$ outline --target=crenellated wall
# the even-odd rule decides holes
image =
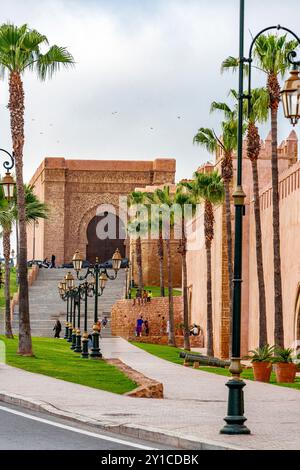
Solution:
[[[296,133],[292,131],[289,136],[278,148],[278,164],[280,176],[282,260],[282,270],[283,276],[285,329],[286,345],[292,345],[295,335],[295,307],[297,287],[300,281],[300,244],[296,242],[300,232],[299,222],[300,212],[300,193],[297,187],[298,181],[298,142]],[[258,296],[256,270],[255,231],[253,212],[252,172],[251,163],[246,154],[246,145],[244,145],[243,164],[243,188],[246,194],[245,215],[243,219],[243,270],[241,326],[241,354],[245,355],[250,348],[257,347],[258,341]],[[225,217],[224,206],[215,208],[215,235],[212,245],[212,278],[214,341],[215,354],[224,358],[229,355],[229,332],[230,318]],[[271,138],[270,133],[262,145],[258,163],[259,185],[262,190],[261,196],[264,255],[266,278],[268,321],[269,341],[273,344],[273,293],[272,238],[271,197]],[[206,333],[206,259],[203,230],[203,213],[200,213],[198,219],[193,221],[194,231],[189,237],[188,266],[188,282],[190,293],[190,302],[191,320],[199,323]],[[215,165],[207,164],[201,167],[199,171],[210,172],[213,168],[220,170],[222,151],[217,152]],[[232,200],[232,222],[234,222],[234,208]],[[234,170],[236,173],[236,157],[234,156]]]

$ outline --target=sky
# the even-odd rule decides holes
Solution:
[[[220,75],[220,66],[223,59],[230,55],[238,56],[239,0],[25,0],[1,0],[0,22],[9,21],[19,25],[25,23],[46,35],[50,43],[67,47],[77,61],[74,69],[57,73],[52,80],[42,83],[30,73],[24,76],[26,112],[25,125],[24,175],[27,182],[45,156],[61,156],[66,158],[93,159],[151,160],[158,157],[177,158],[177,180],[190,177],[201,164],[214,158],[203,149],[193,145],[193,137],[199,127],[213,127],[218,134],[220,130],[220,115],[209,112],[211,102],[228,100],[227,94],[230,88],[237,88],[237,75],[230,73]],[[246,51],[252,36],[265,26],[279,23],[299,33],[300,0],[250,0],[246,0]],[[3,80],[0,84],[0,147],[11,149],[9,124],[7,82]],[[289,134],[291,126],[280,113],[279,136],[282,140]],[[254,72],[253,85],[264,85],[265,76]],[[269,124],[261,129],[261,137],[266,137],[269,129]]]

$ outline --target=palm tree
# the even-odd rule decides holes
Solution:
[[[138,191],[134,191],[129,194],[128,201],[129,207],[136,206],[136,216],[132,218],[129,224],[128,228],[131,235],[135,235],[136,243],[136,258],[138,274],[138,288],[140,293],[142,293],[144,286],[143,278],[142,259],[141,233],[142,229],[142,224],[139,218],[139,205],[146,205],[148,201],[148,196],[146,192]],[[148,220],[147,222],[147,229],[148,227]]]
[[[184,350],[190,350],[190,334],[189,313],[188,296],[187,273],[187,242],[186,231],[187,213],[184,208],[188,205],[192,205],[193,213],[195,208],[194,200],[190,197],[189,193],[183,190],[183,185],[180,183],[177,187],[174,200],[175,204],[178,204],[181,208],[181,236],[179,249],[182,259],[182,279],[183,301],[183,312],[184,334]]]
[[[221,170],[225,191],[225,211],[226,227],[227,253],[229,292],[229,308],[231,313],[232,307],[233,268],[233,251],[232,232],[231,209],[231,188],[233,176],[233,160],[232,162],[233,153],[237,147],[237,120],[234,111],[228,109],[225,115],[227,119],[221,123],[222,131],[222,136],[220,140],[216,135],[214,130],[206,128],[200,128],[194,138],[193,142],[204,147],[205,147],[207,151],[213,154],[217,151],[218,147],[222,148],[224,155],[221,164]],[[232,332],[232,315],[230,315],[230,337]],[[217,105],[213,107],[217,110]]]
[[[279,76],[283,77],[290,66],[287,59],[288,53],[292,51],[298,46],[296,40],[287,41],[286,35],[280,36],[271,34],[269,35],[262,35],[257,38],[254,50],[254,57],[256,60],[256,66],[267,75],[267,88],[269,96],[269,104],[271,119],[272,153],[271,159],[272,173],[272,195],[273,217],[273,252],[274,274],[274,342],[279,347],[284,347],[283,309],[282,298],[281,255],[280,257],[280,224],[279,201],[278,166],[278,111],[280,99],[280,93]],[[222,63],[222,69],[231,68],[236,69],[237,65],[237,59],[230,57]]]
[[[157,253],[159,261],[159,271],[160,293],[161,297],[165,297],[164,276],[164,249],[163,234],[162,215],[160,211],[153,216],[153,212],[152,210],[151,219],[151,229],[158,229],[157,249]],[[153,193],[149,193],[148,196],[149,203],[159,205],[159,200],[157,196],[157,189]]]
[[[247,155],[251,163],[252,171],[253,192],[254,202],[255,231],[256,249],[256,258],[257,274],[259,294],[259,347],[264,347],[268,342],[267,331],[266,299],[263,260],[262,240],[261,217],[259,194],[259,187],[258,168],[257,161],[259,157],[261,146],[260,141],[260,137],[256,123],[259,122],[266,122],[268,118],[269,96],[267,90],[263,88],[253,89],[251,93],[251,102],[250,115],[247,111],[248,124],[247,131]]]
[[[8,338],[13,338],[13,334],[12,330],[10,310],[10,258],[11,246],[10,241],[11,231],[13,216],[9,202],[5,200],[2,193],[0,201],[0,224],[2,228],[2,234],[3,252],[5,268],[4,294],[5,298],[5,336]]]
[[[165,238],[167,261],[168,285],[169,314],[169,331],[168,344],[171,346],[176,346],[175,338],[174,315],[173,283],[172,276],[172,268],[171,245],[170,241],[171,237],[171,230],[174,220],[173,214],[171,212],[170,217],[170,221],[167,225],[164,220],[162,223],[165,234]],[[158,203],[162,206],[172,207],[174,203],[174,194],[171,193],[169,186],[164,186],[164,189],[157,189],[155,192],[156,199]]]
[[[247,155],[251,162],[253,187],[255,221],[256,233],[256,248],[257,270],[259,293],[259,344],[261,348],[267,343],[267,329],[266,302],[262,247],[262,239],[261,222],[259,198],[259,185],[257,163],[261,147],[260,138],[256,124],[258,122],[262,123],[266,122],[268,118],[269,98],[269,94],[265,88],[256,88],[251,91],[251,106],[248,110],[248,102],[244,101],[244,116],[247,123]],[[238,95],[236,91],[232,89],[229,94],[236,100],[236,105],[233,112],[226,103],[213,103],[211,109],[223,111],[226,117],[230,119],[235,117],[237,113],[237,109]]]
[[[10,308],[11,303],[10,292],[10,263],[11,239],[12,225],[18,218],[18,213],[17,200],[16,195],[10,203],[0,200],[0,204],[4,203],[5,210],[5,218],[0,219],[0,224],[3,230],[3,251],[5,262],[5,304],[6,334],[7,338],[13,338],[11,323]],[[33,186],[28,185],[24,185],[25,197],[25,201],[26,223],[29,224],[33,221],[36,221],[41,218],[47,218],[48,214],[47,206],[39,200],[37,196],[35,195]],[[0,212],[1,210],[1,205],[0,206]]]
[[[214,236],[214,211],[213,206],[221,204],[224,199],[224,185],[221,177],[215,170],[214,172],[207,174],[196,172],[194,175],[194,180],[190,182],[184,182],[182,183],[189,191],[193,199],[199,202],[204,201],[204,230],[207,265],[207,356],[214,357],[213,336],[213,320],[212,297],[212,280],[211,257],[211,247]]]
[[[23,182],[23,151],[25,139],[24,132],[24,115],[25,107],[23,82],[22,77],[25,71],[34,71],[40,80],[44,80],[48,77],[51,78],[61,65],[65,67],[75,64],[73,58],[66,49],[55,45],[49,48],[47,52],[43,54],[41,48],[49,45],[47,37],[35,30],[31,30],[26,24],[19,27],[8,23],[0,26],[0,73],[7,72],[9,77],[9,102],[8,106],[10,113],[11,131],[15,163],[18,209],[19,239],[19,250],[18,257],[20,290],[19,291],[19,344],[18,353],[22,355],[32,355],[32,346],[30,324],[27,271],[27,240],[26,227],[25,198]]]

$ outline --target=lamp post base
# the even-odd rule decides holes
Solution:
[[[79,353],[83,352],[82,351],[81,342],[81,333],[79,329],[76,332],[76,340],[74,352]]]
[[[226,424],[220,431],[221,434],[235,435],[240,434],[251,434],[250,430],[243,424],[247,420],[244,416],[244,408],[243,389],[246,384],[240,379],[232,378],[225,384],[229,388],[228,405],[228,415],[224,419]]]
[[[64,339],[67,340],[69,336],[69,327],[67,326],[65,326],[65,332]]]
[[[87,359],[89,358],[88,343],[88,333],[86,332],[85,331],[82,337],[82,351],[81,358]]]
[[[102,355],[100,351],[99,342],[99,332],[94,330],[92,336],[92,342],[93,344],[91,349],[90,358],[94,359],[98,359],[102,358]]]
[[[77,330],[73,329],[71,339],[72,342],[71,343],[70,349],[73,350],[75,350],[76,344],[76,331]]]
[[[72,328],[70,325],[68,328],[68,335],[67,342],[71,343],[72,341]]]

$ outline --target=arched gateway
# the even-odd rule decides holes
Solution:
[[[116,247],[125,255],[124,240],[98,240],[95,235],[97,223],[98,206],[104,204],[113,205],[116,216],[120,216],[120,196],[126,196],[135,189],[153,185],[172,184],[175,180],[175,173],[176,163],[174,159],[157,159],[153,161],[97,160],[67,160],[63,158],[46,158],[39,167],[30,181],[40,199],[47,204],[49,211],[49,218],[41,221],[36,229],[35,244],[35,255],[37,259],[51,258],[52,253],[56,255],[57,264],[68,263],[72,260],[75,250],[79,249],[83,257],[88,257],[93,261],[96,255],[103,259],[110,258]],[[32,259],[33,233],[31,227],[28,227],[28,259]]]
[[[90,263],[95,263],[97,256],[102,263],[110,259],[117,248],[118,248],[123,259],[126,255],[125,251],[125,230],[123,222],[117,215],[106,212],[103,214],[94,216],[87,226],[87,237],[86,258]],[[109,228],[111,228],[110,234],[109,232]]]

